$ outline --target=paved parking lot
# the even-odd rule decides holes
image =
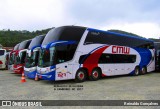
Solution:
[[[21,75],[11,73],[10,71],[5,70],[1,70],[0,73],[0,99],[8,99],[19,100],[23,99],[28,100],[42,100],[40,99],[49,100],[101,100],[152,100],[160,100],[160,73],[157,73],[157,72],[144,75],[136,76],[128,76],[108,77],[104,78],[97,81],[88,81],[81,83],[76,83],[72,80],[66,81],[53,82],[41,80],[39,81],[35,81],[30,79],[26,79],[27,82],[23,83],[20,82],[21,78]]]
[[[20,82],[21,78],[21,75],[16,74],[12,73],[9,71],[5,70],[1,70],[0,73],[0,99],[3,100],[160,100],[160,73],[156,72],[150,73],[145,75],[135,76],[123,76],[109,77],[103,78],[97,81],[88,81],[81,83],[75,83],[73,80],[65,81],[54,82],[41,80],[39,81],[35,81],[30,79],[26,79],[27,82],[23,83]],[[64,89],[66,90],[61,90]]]

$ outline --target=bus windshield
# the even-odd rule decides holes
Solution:
[[[19,57],[19,55],[15,57],[15,62],[16,66],[18,64],[24,64],[25,63],[26,51],[23,52],[21,52]]]
[[[83,34],[86,29],[87,28],[82,27],[70,26],[65,26],[61,27],[55,28],[49,31],[43,41],[42,46],[44,45],[48,45],[46,44],[53,42],[60,40],[65,41],[74,41],[79,42]]]
[[[21,42],[18,49],[23,49],[28,48],[29,44],[30,44],[31,40],[26,40],[22,42]]]
[[[48,50],[44,49],[40,50],[39,59],[38,66],[42,67],[46,67],[50,66],[54,64],[54,57],[55,47],[52,47]]]
[[[42,43],[42,47],[43,46],[53,42],[60,41],[74,41],[78,43],[74,44],[64,45],[51,47],[49,50],[47,50],[43,48],[43,50],[40,50],[40,53],[38,66],[41,67],[46,67],[51,66],[56,64],[61,63],[68,61],[72,59],[79,42],[84,33],[86,29],[85,27],[71,26],[65,26],[61,27],[55,28],[49,31],[45,37]]]
[[[0,56],[4,55],[5,51],[6,50],[0,50]]]
[[[49,50],[44,49],[42,50],[41,50],[39,58],[39,62],[38,66],[41,67],[46,67],[61,63],[62,63],[72,60],[75,53],[77,47],[77,43],[75,44],[60,45],[56,45],[53,47],[49,48]]]
[[[26,58],[25,67],[28,68],[36,66],[38,62],[39,51],[36,51],[32,52],[32,53],[30,57],[29,57],[27,52],[27,54]]]
[[[15,56],[14,54],[15,53],[11,54],[9,61],[9,65],[10,65],[14,64],[14,60]]]
[[[18,48],[20,44],[17,44],[14,48],[14,50],[18,50]]]
[[[20,58],[21,57],[17,56],[15,58],[15,65],[20,64],[21,63]]]

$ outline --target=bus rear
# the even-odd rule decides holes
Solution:
[[[0,69],[5,69],[6,67],[6,50],[4,49],[0,49]]]

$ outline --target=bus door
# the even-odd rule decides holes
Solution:
[[[25,62],[26,55],[27,51],[27,49],[23,49],[25,50],[21,50],[19,53],[19,57],[20,57],[21,64],[24,64]]]
[[[72,69],[73,65],[68,63],[70,62],[68,61],[71,61],[75,52],[75,48],[74,45],[70,44],[65,45],[57,46],[56,45],[55,51],[55,55],[56,71],[56,76],[58,80],[63,80],[67,79],[72,78],[72,71],[73,67]]]

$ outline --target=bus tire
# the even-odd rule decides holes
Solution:
[[[137,67],[135,67],[134,72],[134,76],[138,76],[140,73],[140,69],[137,65]]]
[[[84,82],[86,80],[87,74],[86,70],[82,69],[80,69],[76,72],[75,81],[75,82],[79,83],[80,82]]]
[[[142,67],[141,73],[142,75],[147,73],[147,69],[144,65],[144,67]]]
[[[94,81],[98,80],[101,76],[101,72],[98,68],[94,68],[96,69],[93,69],[90,76],[89,77],[90,80]]]

